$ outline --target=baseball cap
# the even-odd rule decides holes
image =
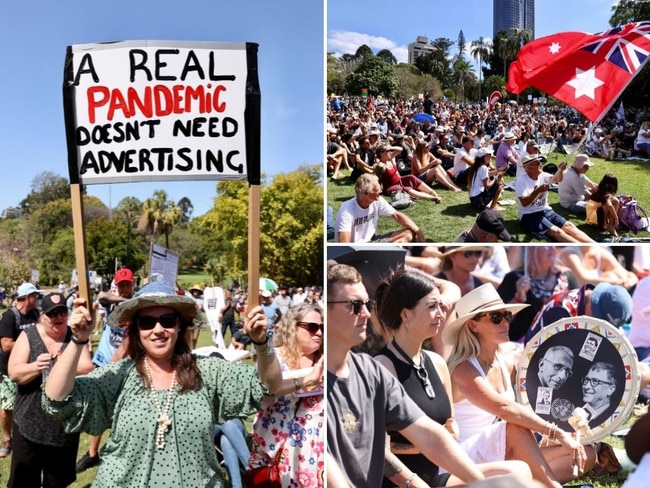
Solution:
[[[481,147],[476,153],[475,157],[477,158],[481,158],[488,154],[493,155],[493,151],[491,148],[487,148]]]
[[[265,298],[269,298],[273,296],[269,290],[264,290],[261,295]]]
[[[38,289],[37,290],[36,286],[31,283],[23,283],[18,287],[17,294],[17,298],[21,298],[34,293],[39,293],[42,291]]]
[[[500,213],[491,209],[484,209],[479,215],[476,220],[476,225],[483,231],[496,235],[501,241],[511,241],[511,235],[505,227],[505,222]]]
[[[588,155],[584,154],[577,154],[572,165],[572,166],[579,169],[584,168],[582,167],[587,166],[589,167],[594,165],[594,163],[590,160]]]
[[[43,298],[41,302],[41,309],[43,313],[48,313],[58,308],[63,308],[67,310],[66,301],[63,295],[59,293],[50,293]]]
[[[625,288],[619,285],[614,285],[607,283],[599,283],[593,290],[591,296],[592,309],[594,317],[607,321],[615,327],[619,327],[630,322],[632,317],[632,309],[633,305],[631,296]]]
[[[131,270],[127,268],[121,268],[116,271],[114,280],[117,285],[121,282],[126,281],[133,283],[134,279],[133,274]]]

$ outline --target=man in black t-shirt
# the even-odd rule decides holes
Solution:
[[[21,332],[26,329],[33,326],[38,322],[39,316],[37,307],[40,291],[32,283],[25,283],[19,286],[17,293],[16,304],[7,310],[0,320],[0,343],[1,347],[0,360],[0,373],[1,377],[0,388],[0,428],[2,429],[3,441],[0,447],[0,458],[6,458],[11,452],[11,433],[13,418],[13,408],[17,387],[8,377],[8,361],[15,342]]]

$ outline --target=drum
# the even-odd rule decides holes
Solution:
[[[536,334],[525,347],[517,368],[516,393],[519,402],[532,408],[539,416],[568,432],[581,431],[580,440],[583,444],[589,444],[600,440],[610,434],[630,417],[639,393],[640,379],[637,368],[637,356],[631,344],[622,332],[603,320],[585,316],[579,316],[562,319],[546,327]]]

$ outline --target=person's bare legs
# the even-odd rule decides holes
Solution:
[[[505,460],[520,460],[526,463],[529,467],[532,473],[533,478],[541,482],[546,486],[554,488],[560,488],[561,485],[551,467],[543,455],[535,438],[530,430],[520,426],[508,423],[506,426],[506,445]]]
[[[542,453],[556,477],[561,483],[565,483],[574,479],[573,474],[573,467],[571,454],[562,446],[557,445],[542,448]],[[590,471],[596,463],[597,457],[597,453],[592,445],[584,446],[587,457],[584,472],[579,474],[579,476]]]
[[[12,430],[13,410],[0,409],[0,428],[2,429],[3,441],[7,441],[11,439]]]
[[[441,197],[430,187],[424,182],[420,182],[419,186],[415,189],[412,189],[413,192],[416,193],[416,198],[422,198],[432,200],[437,203],[441,203]],[[417,196],[418,193],[421,196]]]
[[[403,230],[394,231],[389,238],[388,242],[393,243],[400,243],[404,242],[405,243],[412,242],[415,240],[413,232],[407,229],[401,229]]]
[[[102,434],[95,436],[91,436],[89,440],[89,445],[88,452],[90,457],[95,457],[98,455],[98,451],[101,443]]]
[[[443,165],[439,165],[432,168],[435,175],[435,179],[441,184],[447,188],[455,192],[462,192],[463,190],[457,186],[455,184],[450,177],[447,172],[442,166]]]
[[[479,464],[476,467],[487,477],[505,475],[515,476],[517,480],[524,482],[528,482],[532,479],[531,470],[525,462],[516,460],[508,460],[510,461],[483,463]],[[467,484],[452,474],[446,483],[445,487],[460,486],[464,486]]]
[[[496,192],[491,202],[490,203],[490,209],[500,211],[500,210],[504,210],[504,208],[498,205],[498,201],[502,192],[503,188],[503,185],[499,183],[494,183],[498,185]]]
[[[571,221],[567,221],[560,230],[578,242],[596,242],[588,236],[588,235],[579,229]]]

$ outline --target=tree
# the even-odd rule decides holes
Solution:
[[[260,275],[267,276],[284,283],[321,283],[323,276],[323,191],[321,179],[322,169],[320,165],[302,166],[292,173],[275,175],[273,182],[261,184],[260,233]],[[248,250],[248,190],[245,182],[218,182],[214,207],[208,213],[192,221],[192,226],[200,227],[200,231],[210,258],[223,257],[226,268],[232,277],[245,276]]]
[[[194,207],[191,201],[188,197],[182,197],[177,204],[182,214],[179,223],[183,224],[187,224],[191,219]]]
[[[490,75],[485,79],[483,84],[485,89],[485,92],[490,94],[495,91],[498,91],[504,94],[505,90],[505,82],[504,78],[500,75]]]
[[[34,176],[31,183],[31,190],[28,196],[19,204],[25,214],[33,209],[41,207],[49,202],[61,199],[70,199],[70,187],[67,179],[56,174],[50,171],[44,171]]]
[[[367,57],[374,57],[374,54],[371,48],[365,44],[362,44],[357,50],[354,55],[356,59],[361,60],[365,59]]]
[[[462,30],[460,30],[457,43],[458,43],[458,53],[456,57],[456,60],[464,60],[465,48],[466,50],[465,42],[465,38],[464,34]]]
[[[435,99],[441,98],[442,92],[440,82],[429,74],[423,74],[416,66],[406,63],[400,63],[395,68],[395,74],[397,82],[397,89],[396,96],[402,99],[406,99],[416,97],[420,94],[424,93],[428,93]]]
[[[612,15],[609,22],[612,27],[623,25],[628,23],[641,21],[650,20],[650,0],[619,0],[612,8]]]
[[[396,91],[397,87],[394,70],[394,67],[376,56],[366,56],[354,72],[347,77],[346,84],[347,90],[353,94],[360,95],[363,88],[368,88],[369,94],[376,95],[382,95],[386,97],[393,97]]]
[[[375,55],[379,58],[383,60],[387,63],[391,65],[395,65],[397,64],[397,60],[391,51],[387,49],[382,49]]]
[[[347,76],[344,72],[343,63],[341,58],[336,58],[333,53],[329,52],[327,54],[327,93],[342,93],[345,88],[345,77]]]
[[[165,247],[169,249],[169,236],[175,224],[181,219],[182,213],[181,209],[171,200],[167,200],[167,193],[163,190],[156,190],[151,198],[144,201],[140,218],[138,229],[151,235],[154,241],[160,235],[165,235]]]
[[[465,86],[474,78],[473,68],[469,62],[461,59],[455,61],[453,68],[453,75],[461,94],[461,101],[465,103]]]
[[[492,44],[481,36],[478,40],[472,41],[471,46],[470,53],[475,60],[478,60],[479,64],[479,100],[482,100],[481,87],[482,61],[490,56],[492,51]]]

